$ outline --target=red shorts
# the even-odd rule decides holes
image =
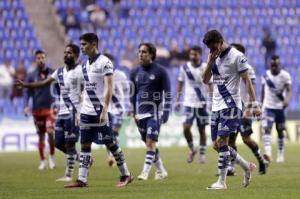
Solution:
[[[53,132],[55,125],[55,113],[53,109],[42,109],[34,111],[32,113],[34,120],[34,121],[37,131],[38,134],[45,133],[48,131],[49,131]]]

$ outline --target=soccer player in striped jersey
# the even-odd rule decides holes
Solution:
[[[218,170],[219,176],[217,181],[206,189],[227,189],[226,182],[226,177],[228,169],[228,164],[231,159],[235,159],[237,163],[241,166],[244,171],[243,187],[247,187],[249,185],[251,178],[251,174],[255,168],[255,164],[247,161],[243,158],[232,148],[228,146],[229,137],[231,133],[236,133],[242,114],[242,103],[240,93],[240,79],[242,78],[246,85],[250,98],[250,102],[247,108],[255,108],[253,112],[247,110],[244,115],[248,117],[251,113],[254,116],[260,116],[261,112],[259,108],[256,104],[256,96],[247,72],[247,58],[240,52],[226,43],[222,35],[216,30],[211,30],[206,33],[203,40],[204,44],[210,49],[207,66],[203,75],[203,83],[209,83],[210,79],[213,78],[213,92],[212,107],[211,130],[211,135],[215,148],[219,154],[218,165]]]
[[[185,116],[185,120],[183,124],[183,128],[184,136],[187,142],[188,146],[190,150],[188,154],[187,160],[188,164],[192,162],[197,151],[194,146],[193,140],[193,136],[191,130],[194,120],[196,120],[199,133],[200,137],[199,144],[199,163],[205,163],[206,145],[206,136],[205,127],[208,123],[208,114],[206,109],[208,93],[212,92],[212,84],[205,85],[202,80],[202,75],[207,64],[201,61],[202,50],[201,47],[197,46],[190,47],[189,55],[189,59],[190,59],[187,63],[180,67],[177,87],[176,104],[175,110],[179,111],[180,107],[180,102],[179,102],[182,92],[184,85],[184,103],[183,101]]]
[[[126,109],[126,104],[128,105],[130,87],[129,89],[129,81],[125,73],[121,70],[117,68],[114,70],[113,79],[113,88],[112,99],[110,109],[110,111],[112,115],[112,130],[115,136],[117,143],[119,143],[119,131],[121,128]],[[108,163],[109,167],[113,167],[116,163],[114,159],[112,154],[108,151]],[[105,53],[105,57],[106,55],[113,63],[113,65],[115,60],[113,56],[113,55]]]
[[[65,49],[64,54],[64,59],[65,67],[59,68],[53,72],[51,76],[44,80],[30,83],[23,83],[22,81],[18,81],[18,85],[22,87],[32,88],[30,89],[45,87],[49,86],[51,83],[56,82],[58,83],[59,91],[59,109],[55,129],[55,144],[56,148],[60,150],[66,154],[67,164],[65,174],[62,178],[57,179],[57,181],[71,181],[74,169],[74,165],[77,158],[77,152],[75,146],[79,136],[78,117],[78,112],[80,107],[81,79],[81,68],[78,62],[80,51],[79,46],[72,44],[68,44]]]
[[[282,69],[279,56],[273,54],[271,61],[270,69],[267,71],[262,80],[262,91],[263,115],[263,119],[262,124],[264,131],[263,140],[265,151],[265,155],[270,161],[272,158],[272,147],[271,130],[274,122],[275,122],[278,135],[278,144],[277,157],[276,162],[284,162],[284,143],[286,131],[285,121],[286,119],[285,113],[285,109],[288,105],[290,98],[292,94],[292,82],[290,74],[286,70]]]
[[[111,116],[108,111],[112,96],[113,76],[113,64],[109,59],[98,51],[98,36],[94,33],[87,33],[80,36],[80,46],[82,53],[88,56],[88,60],[81,66],[81,71],[84,81],[84,85],[83,100],[80,113],[80,120],[81,150],[79,160],[79,169],[78,178],[76,181],[66,184],[64,188],[72,188],[87,187],[88,183],[88,173],[91,160],[91,148],[92,142],[99,144],[105,144],[113,155],[117,163],[118,168],[121,174],[120,178],[116,185],[118,187],[123,187],[130,183],[133,179],[127,167],[123,152],[116,142],[111,127]]]

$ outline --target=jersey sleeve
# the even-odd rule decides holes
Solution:
[[[247,58],[242,54],[238,54],[240,55],[237,55],[236,63],[237,65],[237,69],[239,73],[242,73],[248,70],[248,65]]]
[[[58,70],[57,69],[51,74],[51,78],[56,79],[54,80],[58,81]]]
[[[78,65],[75,70],[75,74],[78,81],[78,82],[83,83],[84,79],[82,71],[82,65]]]
[[[184,74],[183,66],[181,66],[179,70],[178,81],[184,82],[185,75]]]
[[[249,78],[253,81],[257,80],[256,79],[255,71],[254,70],[252,66],[248,64],[248,72]]]
[[[112,62],[109,60],[108,60],[104,62],[102,72],[103,70],[103,75],[106,76],[104,75],[109,75],[113,74],[113,67],[114,69]]]
[[[286,84],[291,85],[292,83],[292,79],[289,73],[286,73]]]

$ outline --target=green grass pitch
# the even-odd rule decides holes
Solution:
[[[285,163],[279,164],[272,162],[268,171],[267,175],[259,176],[256,170],[252,181],[248,188],[241,187],[242,179],[242,173],[241,169],[237,169],[238,175],[234,177],[228,177],[227,182],[228,190],[206,190],[206,187],[215,181],[217,154],[210,148],[208,149],[207,160],[207,164],[197,164],[197,157],[191,165],[186,163],[187,148],[162,148],[161,152],[164,162],[169,174],[168,179],[161,181],[154,181],[154,168],[152,168],[152,172],[148,181],[139,181],[135,179],[133,183],[124,188],[115,188],[115,184],[119,175],[117,168],[108,168],[106,161],[106,155],[105,150],[97,150],[93,151],[93,155],[95,162],[90,171],[89,178],[89,187],[77,189],[63,189],[64,183],[55,182],[55,179],[63,176],[65,163],[64,156],[57,150],[57,168],[53,170],[39,171],[37,168],[39,161],[37,152],[19,153],[0,153],[0,199],[33,199],[37,198],[46,199],[91,199],[95,198],[104,199],[124,198],[133,199],[164,199],[168,198],[173,199],[216,198],[221,199],[225,198],[256,199],[260,198],[267,199],[287,198],[288,199],[299,198],[300,194],[300,157],[298,153],[300,150],[300,145],[292,144],[286,145],[286,159]],[[139,174],[142,168],[145,149],[126,149],[124,150],[129,167],[135,177]],[[244,146],[239,146],[239,150],[242,155],[248,159],[257,163],[249,149]],[[78,166],[76,166],[74,178],[77,178],[77,170]]]

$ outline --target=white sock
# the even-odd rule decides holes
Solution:
[[[206,145],[200,145],[199,152],[200,152],[200,156],[204,156],[206,153]]]
[[[166,170],[165,169],[163,165],[162,158],[161,160],[160,156],[156,162],[154,162],[155,167],[156,167],[158,172],[162,172]]]
[[[129,170],[128,169],[127,164],[126,164],[124,155],[121,149],[118,145],[115,145],[110,148],[110,152],[111,152],[115,159],[120,172],[122,176],[129,176],[130,174]]]
[[[236,163],[240,165],[243,169],[244,171],[245,169],[245,171],[249,169],[249,162],[245,160],[242,156],[237,153],[236,156],[236,160],[235,158]]]
[[[263,134],[263,139],[265,154],[271,157],[272,155],[272,136],[269,134],[265,134],[264,136]]]
[[[152,166],[153,160],[154,162],[156,152],[152,151],[147,151],[146,154],[144,163],[143,172],[143,173],[147,173],[147,175],[150,171]]]
[[[86,183],[87,182],[88,172],[89,167],[91,158],[91,152],[80,152],[80,158],[79,156],[80,161],[79,168],[79,178],[77,178],[81,181]]]
[[[73,176],[74,166],[76,159],[77,154],[70,155],[68,154],[66,155],[67,161],[67,163],[65,172],[65,176],[70,177],[72,177]]]

